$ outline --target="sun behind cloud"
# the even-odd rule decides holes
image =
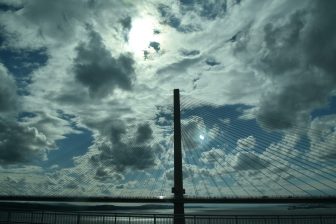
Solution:
[[[162,35],[157,35],[155,32],[158,26],[158,23],[154,18],[147,16],[139,18],[135,18],[132,22],[132,27],[129,33],[129,39],[128,43],[129,50],[135,54],[137,56],[142,56],[144,51],[149,49],[150,45],[151,42],[155,42],[160,43],[161,39],[160,36]]]

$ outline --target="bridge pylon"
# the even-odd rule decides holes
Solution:
[[[183,183],[182,162],[182,158],[181,135],[181,127],[180,104],[180,98],[179,89],[174,89],[174,186],[172,189],[172,193],[174,193],[174,224],[185,224],[184,211],[184,198],[185,190],[183,187]]]

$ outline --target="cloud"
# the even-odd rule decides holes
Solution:
[[[17,88],[14,79],[8,74],[6,69],[0,63],[0,165],[4,165],[22,163],[27,163],[36,160],[42,160],[46,159],[46,150],[54,146],[52,142],[40,131],[36,127],[17,122],[16,119],[18,112],[17,96],[16,92]]]
[[[153,137],[153,131],[148,123],[144,123],[146,124],[141,124],[138,126],[136,138],[136,142],[139,143],[145,143],[152,139]]]
[[[124,123],[119,121],[110,124],[110,126],[105,133],[109,137],[110,143],[106,142],[106,141],[98,147],[99,154],[93,155],[90,160],[93,164],[100,165],[103,167],[111,167],[113,171],[122,172],[127,169],[144,170],[152,167],[156,165],[157,154],[162,152],[162,147],[159,143],[152,142],[153,137],[152,134],[153,132],[149,124],[139,124],[136,129],[133,135],[135,137],[129,137],[132,130],[126,127]]]
[[[0,164],[4,165],[30,162],[37,159],[42,160],[46,159],[46,150],[54,145],[50,142],[49,142],[45,135],[33,127],[27,127],[17,123],[5,120],[0,118]]]
[[[212,148],[211,150],[204,152],[201,153],[201,158],[199,159],[205,163],[217,163],[223,160],[224,157],[225,159],[225,153],[224,151],[220,149]]]
[[[96,172],[95,178],[101,181],[107,181],[105,180],[114,181],[119,181],[124,180],[124,176],[123,175],[119,173],[113,172],[109,169],[104,167],[99,167]]]
[[[124,36],[124,40],[127,41],[128,41],[129,30],[130,31],[132,27],[132,18],[129,16],[126,17],[120,20],[120,22],[122,26],[122,31]]]
[[[257,117],[258,121],[265,127],[272,129],[288,129],[301,122],[307,123],[309,117],[309,113],[314,109],[325,105],[330,95],[335,91],[336,81],[335,75],[336,69],[335,63],[336,57],[334,53],[336,48],[335,44],[336,34],[335,30],[331,28],[336,15],[332,9],[335,3],[315,1],[308,7],[304,8],[294,9],[287,18],[283,19],[274,17],[263,25],[263,29],[260,35],[250,36],[246,43],[244,51],[242,50],[241,45],[237,44],[240,48],[238,55],[245,57],[250,53],[254,51],[254,56],[247,61],[259,74],[263,74],[268,83],[260,99]],[[255,48],[259,45],[259,49]]]
[[[325,104],[329,96],[335,93],[335,39],[333,25],[333,3],[306,1],[241,1],[216,1],[185,0],[168,5],[165,1],[86,1],[62,0],[52,3],[38,1],[23,1],[15,6],[21,8],[17,11],[9,10],[0,14],[0,25],[4,40],[0,39],[4,47],[18,49],[24,51],[44,48],[49,60],[42,67],[34,68],[24,96],[16,95],[15,81],[6,72],[0,75],[0,110],[3,127],[15,130],[15,133],[1,131],[1,145],[13,134],[12,144],[22,142],[22,157],[15,162],[1,161],[6,167],[46,158],[45,149],[52,148],[56,140],[66,138],[68,133],[74,133],[77,126],[88,128],[93,138],[93,145],[83,155],[72,158],[75,165],[63,173],[55,165],[53,170],[44,167],[39,182],[21,181],[25,186],[42,192],[75,193],[89,195],[105,194],[114,195],[117,188],[135,189],[141,181],[132,180],[132,174],[145,174],[152,182],[154,173],[163,162],[171,163],[166,139],[171,133],[171,110],[155,116],[157,104],[167,109],[171,102],[168,98],[173,88],[181,88],[182,94],[198,96],[206,101],[222,105],[241,103],[245,109],[239,122],[255,118],[268,129],[288,129],[304,122],[310,136],[310,151],[318,159],[333,159],[335,152],[329,148],[334,144],[334,135],[332,117],[325,120],[315,118],[310,125],[310,111]],[[241,174],[253,178],[252,182],[262,179],[261,170],[264,164],[273,173],[285,176],[284,168],[275,169],[280,154],[298,155],[299,134],[294,135],[297,140],[288,140],[291,133],[287,130],[287,134],[281,142],[269,143],[264,153],[255,153],[258,135],[238,140],[236,147],[231,154],[223,154],[225,145],[215,145],[216,149],[201,147],[201,162],[206,165],[190,165],[184,177],[195,177],[197,183],[202,173],[206,180],[215,168],[233,175],[231,182]],[[153,40],[147,40],[145,56],[150,60],[126,53],[131,50],[127,41],[133,19],[148,18],[155,23]],[[187,146],[195,147],[215,138],[211,135],[222,132],[214,124],[209,131],[201,118],[184,119],[183,124],[190,136]],[[53,172],[60,172],[60,177],[52,177],[50,183],[42,180],[47,172],[50,177]],[[19,177],[7,181],[15,186],[21,183]],[[61,116],[58,111],[73,115],[74,119],[67,119]],[[222,123],[233,125],[237,121],[233,119]],[[214,160],[214,156],[224,165],[224,169]],[[312,132],[315,127],[324,131]],[[329,149],[321,153],[321,146]],[[80,180],[92,180],[91,184]],[[200,138],[201,134],[205,136],[204,142]],[[26,113],[35,115],[23,117]],[[142,123],[148,120],[154,123]],[[19,123],[14,117],[18,115]],[[5,150],[2,157],[9,152]],[[234,174],[232,166],[237,170]]]
[[[74,61],[74,72],[78,81],[89,88],[90,95],[93,97],[103,97],[112,92],[117,88],[128,91],[132,89],[132,83],[135,77],[133,65],[134,65],[134,61],[131,55],[125,54],[120,55],[118,58],[113,58],[110,52],[103,43],[101,36],[96,31],[89,31],[89,39],[88,43],[82,43],[76,48],[77,56]]]
[[[196,149],[198,147],[202,146],[203,144],[215,139],[218,137],[219,133],[220,133],[218,125],[214,124],[213,126],[209,127],[207,127],[205,123],[203,118],[198,116],[191,116],[186,119],[181,120],[182,143],[184,148],[188,150]]]
[[[112,166],[115,171],[119,172],[123,172],[126,168],[134,169],[143,170],[151,167],[155,165],[154,151],[150,145],[134,145],[130,146],[126,143],[118,143],[110,147],[106,145],[100,147],[99,149],[101,152],[99,159],[103,162],[103,166],[108,162],[107,166]]]
[[[220,64],[220,62],[218,62],[214,57],[210,57],[208,58],[207,58],[205,62],[206,62],[207,65],[211,66],[215,66]]]
[[[180,51],[181,55],[187,57],[191,57],[196,56],[200,54],[200,51],[198,50],[193,50],[181,49]]]
[[[206,127],[204,121],[201,117],[193,116],[190,118],[182,120],[181,124],[182,138],[183,147],[189,150],[194,149],[201,145],[202,143],[202,139],[201,141],[200,136],[201,134],[205,135],[206,133]]]
[[[252,136],[247,136],[249,137],[238,139],[237,142],[237,149],[239,150],[243,150],[241,149],[246,150],[253,149],[256,145],[256,139]]]
[[[1,15],[6,18],[6,21],[0,22],[5,25],[7,31],[11,36],[11,38],[6,40],[7,45],[17,48],[41,48],[46,42],[50,43],[54,43],[60,40],[66,42],[73,41],[73,38],[76,37],[77,33],[81,28],[78,22],[85,19],[86,15],[90,13],[88,9],[82,2],[78,3],[78,1],[61,1],[49,3],[39,0],[30,2],[21,1],[18,5],[21,8],[18,13],[5,14]]]
[[[183,23],[181,16],[170,7],[164,4],[159,4],[157,8],[158,11],[162,19],[162,22],[177,30],[179,32],[185,33],[189,33],[194,32],[200,30],[200,27],[195,24],[190,23],[184,24],[186,23]]]
[[[169,75],[175,74],[173,75],[180,74],[185,74],[187,70],[201,60],[200,56],[196,58],[185,58],[179,61],[166,65],[163,67],[157,70],[157,74],[171,74]]]
[[[191,177],[196,178],[200,174],[201,170],[199,167],[193,164],[183,164],[182,170],[183,172],[183,179],[186,179]],[[174,171],[171,167],[171,169],[166,170],[164,174],[167,179],[171,181],[175,180],[174,179]]]
[[[226,13],[227,9],[227,5],[228,1],[218,0],[203,1],[201,0],[181,0],[180,2],[180,6],[183,14],[189,11],[195,12],[200,16],[207,19],[212,20],[216,19],[218,17],[222,16]]]
[[[258,170],[267,168],[270,164],[270,162],[269,161],[262,158],[256,153],[251,151],[251,152],[242,151],[237,153],[231,158],[229,158],[233,160],[230,162],[230,166],[237,171],[254,170]]]
[[[74,127],[72,127],[76,125],[73,123],[71,127],[71,119],[68,119],[68,120],[58,113],[53,113],[45,111],[31,111],[32,115],[30,116],[23,117],[20,119],[22,124],[28,126],[35,127],[47,137],[49,141],[55,142],[55,141],[66,138],[66,135],[73,134],[80,134],[81,132]]]
[[[129,1],[106,1],[102,2],[81,0],[63,0],[48,3],[42,0],[34,1],[15,1],[19,3],[13,4],[14,1],[7,3],[20,8],[19,13],[2,13],[0,23],[5,26],[6,33],[11,34],[11,39],[6,40],[6,43],[15,48],[38,48],[42,47],[55,48],[63,47],[77,42],[82,39],[85,30],[83,27],[84,24],[94,24],[96,28],[100,30],[107,29],[111,32],[114,32],[113,29],[118,30],[119,26],[127,23],[120,24],[120,20],[127,15],[136,15],[136,11],[133,6]],[[114,24],[113,26],[106,26],[107,23]],[[119,37],[125,37],[122,33]]]
[[[0,10],[3,11],[16,11],[22,8],[19,0],[7,1],[9,0],[3,0],[0,4]]]
[[[161,51],[160,50],[160,43],[153,41],[149,43],[149,47],[151,47],[157,52]]]
[[[5,67],[1,64],[0,65],[0,113],[6,112],[10,112],[16,109],[17,104],[16,87],[15,81],[13,79],[8,73]]]
[[[336,147],[335,149],[336,141],[336,115],[329,115],[320,118],[316,118],[312,121],[308,131],[308,137],[310,141],[310,156],[313,158],[319,157],[319,158],[327,160],[331,160],[336,159]]]

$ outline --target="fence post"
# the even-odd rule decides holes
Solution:
[[[156,214],[154,214],[154,224],[156,224]]]
[[[30,223],[32,224],[33,222],[33,218],[34,212],[32,210],[31,215]]]
[[[8,211],[7,222],[10,223],[11,223],[11,211]]]
[[[80,214],[77,214],[77,224],[80,224]]]
[[[41,214],[41,223],[43,223],[44,219],[44,209]]]
[[[196,224],[196,216],[195,215],[193,216],[194,220],[194,224]]]
[[[280,224],[280,218],[278,214],[277,219],[277,224]]]
[[[115,213],[114,222],[116,224],[117,222],[117,215]]]
[[[55,211],[54,216],[54,221],[53,219],[54,222],[52,223],[56,224],[57,216],[56,218],[57,214]]]

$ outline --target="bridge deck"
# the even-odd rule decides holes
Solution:
[[[136,203],[173,203],[177,201],[172,197],[166,197],[162,198],[156,197],[101,197],[65,196],[0,196],[0,201],[48,201],[52,202],[56,201],[69,202],[101,202]],[[253,197],[239,197],[235,198],[215,197],[212,198],[208,197],[185,197],[183,200],[184,203],[227,203],[225,204],[233,203],[231,204],[238,203],[282,203],[286,204],[295,203],[336,203],[336,197],[332,196],[328,197]]]

